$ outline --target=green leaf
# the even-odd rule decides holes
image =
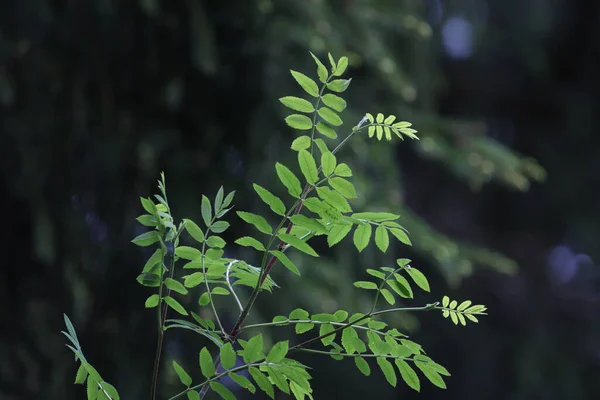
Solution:
[[[252,363],[259,360],[259,359],[263,358],[262,347],[263,349],[263,339],[262,334],[258,334],[247,341],[244,347],[243,352],[243,358],[246,363]]]
[[[317,187],[317,192],[320,198],[322,199],[330,205],[334,207],[341,212],[351,212],[352,210],[347,200],[338,192],[331,189],[327,187]]]
[[[319,332],[319,336],[321,336],[325,335],[334,331],[336,329],[330,324],[322,324],[320,327]],[[323,345],[327,346],[332,343],[335,339],[336,334],[332,334],[330,335],[322,338],[321,341]]]
[[[399,258],[401,259],[397,259],[396,262],[399,267],[404,267],[408,265],[409,265],[412,260],[405,258]]]
[[[331,186],[346,198],[355,198],[357,197],[355,189],[352,183],[340,177],[329,178],[328,182]]]
[[[446,389],[446,385],[443,379],[438,372],[427,363],[423,362],[416,361],[415,364],[432,384],[442,389]]]
[[[307,113],[311,113],[315,111],[314,106],[308,101],[304,99],[296,97],[291,96],[287,96],[279,99],[280,102],[285,106],[295,111]]]
[[[290,234],[281,233],[278,235],[281,240],[295,248],[305,253],[318,258],[318,255],[313,248],[309,246],[306,242]]]
[[[305,310],[298,308],[289,313],[289,319],[292,320],[305,320],[309,318],[309,313]]]
[[[310,218],[304,215],[300,214],[295,214],[290,219],[294,224],[309,230],[317,234],[323,234],[327,233],[327,229],[317,220],[313,218]]]
[[[377,222],[391,221],[400,218],[400,215],[398,215],[386,212],[362,212],[360,213],[356,213],[352,214],[352,218],[370,221]]]
[[[178,246],[175,250],[175,255],[180,258],[187,260],[193,261],[196,260],[200,260],[202,256],[202,253],[197,249],[192,247],[184,246]]]
[[[297,151],[310,148],[312,141],[310,137],[305,135],[298,137],[292,142],[291,149]]]
[[[205,292],[200,296],[198,301],[199,305],[204,306],[209,304],[210,302],[210,297],[209,293]]]
[[[188,293],[188,290],[179,282],[171,278],[166,278],[164,281],[165,286],[169,289],[176,292],[184,295]]]
[[[301,87],[310,95],[314,97],[319,97],[319,90],[317,84],[311,79],[305,75],[297,71],[291,70],[291,74]]]
[[[101,383],[103,390],[104,393],[105,391],[105,395],[108,394],[109,398],[113,400],[120,400],[120,397],[115,387],[109,383],[107,382],[103,382]]]
[[[271,252],[283,265],[285,267],[292,272],[300,277],[300,273],[298,269],[293,263],[285,254],[280,251],[273,250]]]
[[[353,240],[356,248],[360,253],[367,246],[370,240],[372,232],[372,228],[370,224],[361,224],[363,225],[358,225],[354,233]]]
[[[302,334],[311,330],[314,328],[314,323],[297,323],[295,326],[295,332],[298,334]]]
[[[352,78],[348,79],[337,79],[332,81],[327,84],[327,88],[332,91],[334,92],[341,93],[345,91],[349,86],[351,82]]]
[[[154,231],[149,231],[137,236],[131,242],[134,244],[138,246],[145,247],[149,246],[159,241],[160,239],[160,235],[158,231],[152,230]]]
[[[254,189],[263,201],[270,207],[272,211],[279,215],[284,216],[286,211],[286,207],[281,199],[274,195],[266,189],[257,184],[253,184]]]
[[[228,370],[234,367],[236,363],[236,353],[231,343],[227,342],[222,346],[220,348],[220,357],[221,363],[224,369]]]
[[[215,375],[215,368],[212,357],[210,353],[206,347],[203,347],[199,354],[199,363],[201,370],[202,375],[207,378],[210,378]]]
[[[397,293],[401,296],[405,298],[413,298],[413,294],[412,289],[408,281],[401,274],[394,274],[395,282],[391,280],[387,281],[388,285]]]
[[[302,130],[308,130],[312,129],[313,125],[312,120],[308,117],[304,115],[296,114],[292,114],[285,118],[286,124],[291,127],[295,129]]]
[[[259,251],[264,251],[266,250],[263,244],[257,240],[251,237],[246,236],[236,240],[235,243],[241,246],[248,247],[252,247]]]
[[[298,153],[298,161],[302,172],[304,176],[308,183],[313,185],[317,182],[318,178],[318,172],[317,168],[316,163],[313,157],[308,151],[304,150],[300,150]]]
[[[206,243],[209,247],[214,248],[222,249],[226,244],[225,239],[224,241],[221,237],[215,236],[210,236],[206,241]],[[207,258],[208,256],[208,251],[207,253]]]
[[[328,124],[322,121],[319,121],[316,126],[317,131],[327,137],[331,139],[335,139],[337,138],[337,134],[334,129],[333,127],[332,127]]]
[[[224,221],[217,221],[210,228],[212,232],[217,233],[221,233],[228,229],[230,225],[228,222]]]
[[[442,300],[442,305],[443,307],[447,307],[450,301],[450,300],[448,296],[444,296]]]
[[[352,354],[357,351],[355,344],[356,340],[358,339],[358,335],[355,329],[351,327],[349,327],[342,330],[342,340],[341,338],[342,345],[348,354]]]
[[[204,242],[204,235],[202,231],[197,224],[193,221],[188,219],[184,219],[185,227],[185,228],[190,235],[195,240],[200,243]]]
[[[289,386],[285,377],[282,372],[278,369],[274,368],[270,366],[266,366],[266,370],[271,381],[275,384],[278,389],[287,394],[289,394]]]
[[[345,55],[338,60],[336,69],[333,73],[334,76],[341,76],[346,70],[348,66],[348,59]]]
[[[330,54],[332,53],[328,53],[328,58],[331,66],[331,70],[332,72],[335,71],[336,67],[336,64],[332,55]]]
[[[273,386],[265,374],[264,375],[261,371],[254,367],[250,367],[249,372],[260,389],[265,392],[268,396],[274,399],[274,390]]]
[[[271,349],[268,354],[266,358],[266,363],[277,363],[283,360],[287,354],[289,347],[289,341],[281,341],[275,344]]]
[[[322,170],[324,175],[327,176],[331,175],[334,171],[336,166],[337,161],[335,155],[332,155],[334,154],[330,152],[326,152],[322,154],[321,159]]]
[[[378,226],[375,232],[375,242],[377,246],[381,251],[385,253],[387,251],[389,244],[389,238],[388,233],[385,227],[381,225],[379,226]]]
[[[402,378],[407,385],[416,391],[420,393],[420,382],[418,377],[415,371],[411,368],[409,364],[403,360],[398,358],[395,359],[395,363],[399,370]]]
[[[160,284],[161,280],[159,276],[155,274],[146,272],[139,275],[136,279],[138,282],[144,286],[149,287],[156,287],[160,286]]]
[[[359,371],[366,376],[369,376],[371,372],[370,367],[366,360],[364,358],[360,357],[354,357],[355,364]]]
[[[396,374],[394,369],[392,365],[386,358],[382,357],[377,357],[377,362],[385,377],[389,384],[394,387],[396,386],[397,380]]]
[[[83,363],[79,366],[79,367],[77,371],[75,380],[74,384],[83,384],[88,376],[88,373]]]
[[[403,230],[399,229],[390,229],[390,233],[391,233],[401,242],[407,245],[411,246],[412,244],[409,238],[405,232]]]
[[[280,180],[287,189],[290,194],[294,197],[298,197],[302,194],[302,190],[300,182],[294,173],[282,164],[276,162],[276,171],[278,176]]]
[[[321,107],[318,111],[319,116],[322,118],[327,122],[333,126],[339,126],[343,124],[343,122],[341,118],[331,109],[327,107]]]
[[[201,400],[199,393],[195,390],[191,390],[187,392],[186,393],[188,400]]]
[[[234,373],[229,373],[228,376],[235,382],[242,387],[248,390],[253,394],[256,392],[256,387],[252,384],[250,380],[244,376]]]
[[[317,74],[321,82],[324,83],[327,81],[328,75],[327,69],[323,63],[311,52],[310,53],[311,55],[317,65]]]
[[[322,96],[322,100],[324,104],[338,112],[342,112],[346,107],[347,105],[346,101],[342,98],[336,95],[328,93]]]
[[[159,298],[158,294],[154,294],[152,295],[146,299],[145,303],[145,307],[148,308],[152,308],[156,307],[159,303]]]
[[[223,201],[222,208],[224,208],[228,207],[231,203],[234,197],[235,193],[235,191],[232,191],[227,195]]]
[[[384,298],[390,305],[394,305],[395,303],[395,299],[392,293],[388,290],[384,288],[383,287],[380,291],[380,292]]]
[[[172,365],[182,384],[183,384],[188,387],[192,384],[192,379],[188,373],[174,360],[173,359]]]
[[[407,268],[406,270],[416,284],[423,290],[430,293],[430,287],[427,279],[423,273],[418,270],[414,268]],[[462,304],[468,303],[462,308],[459,306],[458,310],[461,311],[468,306],[471,302],[469,301]]]
[[[138,217],[136,219],[140,224],[149,227],[154,227],[158,225],[158,222],[155,217],[151,215],[146,214]]]
[[[314,141],[319,149],[321,153],[323,153],[329,151],[329,150],[326,143],[325,142],[322,138],[315,138]]]
[[[237,215],[243,220],[248,223],[252,225],[261,232],[267,234],[272,234],[272,229],[270,225],[266,219],[259,215],[247,212],[237,211]]]
[[[201,207],[201,214],[204,222],[207,227],[211,225],[212,219],[212,210],[210,200],[204,195],[202,196]]]
[[[344,310],[338,310],[333,314],[334,316],[334,321],[337,322],[341,322],[345,321],[348,316],[348,312]]]
[[[378,278],[383,279],[385,279],[386,275],[383,272],[372,269],[367,269],[366,272],[371,275]]]
[[[225,386],[222,384],[218,382],[213,381],[209,383],[210,387],[210,388],[225,400],[236,400],[236,396]]]
[[[352,172],[349,166],[345,163],[342,163],[338,164],[334,172],[336,176],[345,177],[350,177],[352,176]]]
[[[338,243],[345,238],[352,228],[352,224],[336,224],[329,230],[328,237],[327,241],[330,248],[331,247]]]
[[[352,284],[355,286],[355,287],[364,289],[375,290],[378,288],[378,285],[373,282],[365,281],[357,281]]]
[[[231,293],[226,288],[220,287],[214,287],[211,292],[212,295],[228,295]]]
[[[180,314],[186,316],[188,315],[188,313],[180,303],[176,300],[169,296],[167,296],[162,299],[171,307],[171,308]]]
[[[222,207],[223,202],[224,192],[223,186],[220,186],[220,187],[215,198],[214,207],[214,211],[216,215]]]
[[[148,259],[145,264],[142,272],[153,272],[154,267],[158,264],[162,262],[163,256],[163,251],[160,249],[156,249],[154,253]]]

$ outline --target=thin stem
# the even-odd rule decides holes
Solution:
[[[307,340],[290,348],[289,351],[295,351],[305,347],[322,339],[335,334],[340,331],[357,324],[362,321],[377,315],[385,314],[390,312],[411,311],[428,311],[436,308],[434,304],[430,304],[422,307],[412,307],[398,308],[383,310],[375,312],[371,312],[361,317],[354,321],[344,324],[330,332],[324,334]]]
[[[162,312],[160,305],[162,301],[163,279],[161,278],[159,293],[158,319],[159,327],[157,345],[153,373],[151,392],[151,400],[156,400],[158,377],[160,367],[160,363],[164,333],[164,327],[169,305],[165,304],[162,308]],[[175,257],[173,248],[173,254],[171,255],[170,266],[170,277],[172,278],[174,271]],[[166,296],[170,296],[170,289],[167,288]],[[164,266],[161,263],[161,270]]]
[[[329,324],[333,326],[344,326],[344,323],[336,322],[315,321],[311,320],[289,320],[285,321],[267,323],[263,323],[247,325],[243,326],[240,330],[243,330],[253,328],[273,326],[285,326],[284,324],[312,323],[316,325],[320,325]],[[388,336],[388,334],[382,331],[372,329],[368,327],[364,326],[354,326],[355,329],[359,329],[366,330],[376,333],[383,336]],[[402,336],[407,338],[407,335],[402,334]]]
[[[237,260],[236,260],[229,262],[226,272],[226,279],[228,286],[236,301],[240,309],[240,311],[243,311],[243,307],[239,299],[232,286],[229,278],[230,274],[230,270],[233,264],[237,262]]]
[[[414,361],[414,357],[394,356],[382,354],[360,353],[355,353],[351,354],[347,353],[333,353],[326,351],[310,349],[299,349],[299,351],[318,354],[329,355],[338,355],[344,357],[353,357],[374,358],[383,357],[391,359],[401,359],[405,360]]]

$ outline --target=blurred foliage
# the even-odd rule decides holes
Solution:
[[[0,108],[2,203],[8,214],[10,240],[3,242],[4,276],[0,281],[2,313],[13,317],[0,345],[0,396],[4,398],[76,398],[69,380],[74,367],[59,335],[62,311],[72,316],[86,354],[102,371],[113,371],[110,379],[125,398],[143,398],[149,390],[154,341],[153,315],[140,308],[146,292],[133,281],[148,255],[128,243],[137,234],[138,196],[152,192],[159,172],[165,170],[172,204],[185,217],[198,218],[201,193],[214,194],[220,184],[237,192],[237,208],[252,211],[262,206],[251,190],[252,181],[278,190],[273,163],[295,156],[287,147],[296,134],[283,123],[284,110],[276,99],[300,92],[287,70],[313,70],[309,50],[322,57],[327,52],[350,57],[347,121],[359,121],[364,113],[376,110],[411,121],[420,134],[421,142],[392,146],[356,141],[340,156],[351,163],[365,204],[355,204],[355,209],[395,210],[411,233],[414,248],[397,248],[384,258],[369,248],[358,257],[342,245],[317,261],[295,259],[305,279],[298,281],[279,270],[274,277],[281,286],[294,288],[263,298],[254,317],[266,318],[298,304],[312,312],[333,310],[342,302],[360,309],[367,301],[349,288],[367,266],[387,264],[400,255],[431,266],[425,270],[438,286],[457,285],[479,267],[487,267],[468,289],[472,298],[491,296],[490,320],[506,318],[514,329],[497,326],[470,334],[449,333],[454,348],[483,348],[485,334],[498,342],[458,365],[448,392],[424,391],[425,398],[468,398],[471,389],[479,398],[497,392],[497,398],[585,398],[590,361],[583,366],[567,354],[547,354],[565,333],[546,336],[551,312],[530,322],[513,316],[515,296],[525,302],[524,292],[538,293],[540,256],[556,241],[570,238],[593,248],[597,227],[586,220],[592,179],[578,181],[579,171],[593,171],[598,159],[592,138],[598,126],[593,100],[597,62],[583,56],[598,43],[580,41],[595,33],[593,12],[586,13],[583,0],[567,6],[554,1],[538,6],[513,0],[504,2],[452,1],[320,0],[138,1],[92,0],[84,2],[8,0],[0,14]],[[347,384],[358,375],[322,359],[316,391],[326,396],[392,398],[392,391]],[[473,60],[452,60],[444,53],[443,22],[457,13],[470,22],[477,45]],[[546,173],[529,155],[539,153],[552,178],[552,188],[518,201],[508,191],[525,191]],[[453,326],[424,319],[430,328],[421,330],[431,352],[446,350],[449,359],[458,350],[436,348],[437,329],[454,330]],[[509,282],[488,270],[516,273],[517,264],[500,249],[530,263],[523,278]],[[179,359],[198,352],[182,348],[176,335],[167,344],[167,353]],[[498,134],[497,119],[517,123],[519,136]],[[582,221],[567,234],[563,225],[543,213]],[[407,331],[418,328],[417,321],[409,316],[393,322]],[[528,315],[537,315],[546,298],[541,295],[526,308]],[[514,220],[527,225],[536,238],[517,229]],[[231,221],[237,238],[243,229],[240,221]],[[498,354],[519,351],[510,361]],[[567,131],[577,140],[564,140],[560,133]],[[483,191],[480,197],[470,194],[467,188]],[[472,386],[465,384],[474,376],[480,380]],[[502,372],[487,363],[502,365]]]

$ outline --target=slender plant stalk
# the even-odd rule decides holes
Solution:
[[[162,308],[157,306],[158,312],[158,317],[159,321],[157,346],[153,371],[151,394],[151,399],[156,400],[157,387],[160,364],[164,334],[164,326],[168,310],[168,306],[166,303]],[[174,250],[171,256],[170,265],[170,278],[173,278],[175,259]],[[161,282],[159,290],[159,305],[162,300],[163,279]],[[171,291],[167,288],[166,296],[169,296]]]

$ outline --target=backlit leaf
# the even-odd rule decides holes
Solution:
[[[313,105],[308,101],[304,99],[296,97],[291,96],[287,96],[279,99],[280,102],[285,106],[295,111],[307,113],[311,113],[315,110]]]
[[[385,253],[387,251],[389,244],[389,238],[388,233],[385,227],[381,225],[379,226],[378,226],[375,232],[375,242],[377,246],[381,251]]]
[[[328,182],[331,186],[346,198],[355,198],[357,197],[354,185],[350,182],[340,177],[329,178]]]
[[[300,273],[298,269],[289,258],[285,254],[280,251],[273,250],[271,252],[284,266],[285,267],[292,272],[300,277]]]
[[[317,74],[321,82],[324,83],[326,82],[328,77],[328,73],[327,69],[323,63],[311,52],[310,53],[311,55],[317,65]]]
[[[366,360],[364,358],[360,357],[354,357],[355,364],[359,371],[366,376],[369,376],[371,372],[370,367]]]
[[[307,243],[296,237],[289,234],[281,233],[278,235],[281,240],[295,248],[305,253],[318,258],[318,255]]]
[[[352,224],[336,224],[329,230],[328,237],[327,241],[329,246],[331,247],[340,242],[349,233],[352,228]]]
[[[160,237],[160,235],[158,231],[152,230],[154,231],[149,231],[139,235],[132,240],[131,242],[138,246],[145,247],[149,246],[159,241]]]
[[[282,164],[278,163],[276,165],[276,171],[278,176],[280,180],[287,189],[290,194],[294,197],[300,197],[302,190],[300,182],[294,173]]]
[[[266,362],[271,363],[275,363],[279,362],[284,359],[287,354],[289,346],[289,341],[281,341],[277,343],[272,347],[267,356]]]
[[[341,93],[345,91],[349,86],[351,82],[352,78],[348,79],[337,79],[332,81],[327,84],[327,88],[332,91],[334,92]]]
[[[204,195],[202,196],[201,209],[201,214],[204,222],[206,226],[210,226],[210,225],[212,221],[212,210],[210,200]]]
[[[322,96],[322,100],[324,104],[338,112],[342,112],[346,107],[347,105],[346,101],[342,98],[336,95],[329,93]]]
[[[202,243],[204,240],[204,234],[202,231],[194,221],[188,219],[184,219],[185,227],[185,228],[192,238],[198,242]]]
[[[199,354],[199,363],[201,370],[202,375],[207,378],[209,378],[215,375],[215,369],[212,357],[210,353],[206,347],[203,347]]]
[[[181,382],[182,383],[186,386],[190,386],[192,382],[192,379],[188,373],[174,360],[173,359],[172,365]]]
[[[370,224],[361,224],[363,225],[358,225],[354,233],[353,240],[355,245],[360,253],[368,244],[370,240],[372,232],[372,228]]]
[[[209,385],[211,389],[215,392],[222,398],[225,400],[236,400],[236,396],[224,385],[218,382],[214,381],[212,381]]]
[[[401,359],[395,359],[395,363],[400,372],[402,378],[407,385],[413,389],[418,392],[420,391],[420,382],[418,377],[416,373],[408,363]]]
[[[332,126],[331,126],[325,122],[321,121],[319,121],[316,126],[317,131],[327,137],[331,139],[335,139],[337,138],[337,134]]]
[[[301,136],[300,136],[293,140],[292,144],[291,145],[291,149],[298,151],[304,149],[308,149],[311,145],[312,142],[310,137],[305,135]]]
[[[236,354],[231,343],[227,341],[220,349],[220,358],[222,367],[227,370],[233,368],[236,363]]]
[[[297,71],[291,70],[291,74],[301,87],[310,95],[314,97],[319,97],[319,90],[317,84],[311,79],[305,75]]]
[[[427,279],[424,274],[415,268],[412,268],[408,269],[407,267],[406,271],[411,277],[416,284],[423,290],[429,292],[430,292],[430,287]],[[459,305],[459,311],[460,311],[465,308],[472,303],[469,300],[468,303],[465,307],[461,309]],[[464,304],[468,302],[463,303]]]
[[[178,281],[174,279],[170,278],[166,278],[164,281],[165,286],[169,289],[176,292],[184,295],[188,293],[188,290]]]
[[[237,214],[241,219],[248,223],[252,225],[261,232],[267,234],[272,234],[272,228],[266,219],[259,215],[247,212],[239,211],[238,210]]]
[[[257,240],[251,237],[247,236],[246,236],[236,240],[235,243],[241,246],[248,247],[252,247],[259,251],[264,251],[266,250],[263,244]]]
[[[312,120],[308,117],[304,115],[296,114],[292,114],[285,118],[286,124],[295,129],[302,130],[308,130],[312,129],[313,125]]]
[[[348,57],[344,56],[338,60],[337,65],[334,73],[332,74],[335,76],[341,76],[346,70],[348,66]]]
[[[334,155],[330,152],[326,152],[322,154],[321,159],[322,170],[324,175],[327,176],[331,175],[334,171],[337,163],[335,155]]]
[[[253,184],[254,189],[262,200],[270,207],[272,211],[279,215],[284,216],[286,212],[286,208],[282,200],[277,197],[270,192],[266,189],[257,184]]]
[[[339,126],[343,124],[343,123],[342,119],[338,116],[336,112],[331,109],[327,107],[321,107],[318,111],[319,116],[325,120],[325,121],[334,126]]]
[[[352,176],[352,172],[349,166],[345,163],[341,163],[339,164],[338,164],[334,172],[336,176],[337,175],[343,177],[350,177]]]
[[[395,371],[392,365],[388,360],[383,357],[377,357],[377,362],[385,377],[388,382],[391,386],[395,387],[397,383],[397,379]]]
[[[313,157],[308,151],[304,150],[300,150],[298,153],[298,161],[302,172],[305,178],[309,184],[315,184],[318,179],[318,172],[317,168],[316,163]]]
[[[169,296],[167,296],[162,299],[171,307],[171,308],[180,314],[186,316],[188,315],[188,313],[180,303],[176,300]]]

